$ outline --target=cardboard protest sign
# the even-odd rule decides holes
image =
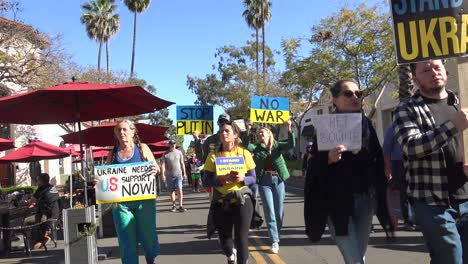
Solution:
[[[245,122],[243,119],[236,119],[238,120],[233,120],[233,123],[236,124],[240,131],[242,132],[246,131],[246,127]]]
[[[289,119],[290,112],[289,109],[289,98],[275,97],[253,96],[251,99],[251,103],[250,118],[252,122],[263,123],[267,123],[282,124]]]
[[[240,173],[246,173],[247,171],[246,165],[245,162],[244,157],[241,156],[237,157],[215,157],[216,173],[218,175],[225,175],[231,172],[232,171],[236,171]]]
[[[202,106],[195,105],[191,106],[177,106],[177,112],[176,116],[177,120],[177,135],[191,135],[194,131],[198,131],[201,134],[213,134],[213,106]]]
[[[317,133],[317,146],[319,151],[328,150],[332,149],[339,145],[344,145],[350,150],[360,150],[362,139],[362,114],[358,113],[351,113],[347,114],[338,114],[316,115],[311,118]]]
[[[426,0],[390,0],[393,21],[396,49],[397,63],[407,63],[442,58],[466,55],[467,51],[468,37],[468,14],[464,14],[464,10],[468,10],[468,1],[458,0],[446,0],[442,1]]]
[[[94,172],[100,183],[96,187],[96,203],[100,204],[122,202],[155,199],[156,197],[156,178],[152,170],[153,162],[139,162],[137,163],[118,164],[99,166],[95,166]]]

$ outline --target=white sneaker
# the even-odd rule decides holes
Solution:
[[[230,264],[236,264],[237,262],[237,251],[234,247],[233,250],[233,254],[232,252],[233,260],[229,260],[231,259],[229,257],[227,263]]]
[[[273,254],[278,254],[279,250],[279,244],[278,242],[275,242],[272,244],[271,251]]]

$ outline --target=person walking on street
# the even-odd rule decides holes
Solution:
[[[138,264],[139,253],[138,244],[142,245],[147,264],[154,264],[159,253],[159,242],[156,227],[156,207],[154,198],[149,200],[122,202],[117,203],[113,206],[112,211],[113,218],[118,237],[119,247],[122,264]],[[136,128],[133,122],[129,120],[123,120],[114,127],[114,134],[116,142],[112,151],[111,150],[105,164],[122,164],[148,161],[153,162],[153,173],[155,177],[160,170],[151,151],[147,145],[140,142]],[[95,180],[96,184],[100,182]]]
[[[170,149],[162,156],[161,161],[161,173],[163,182],[166,183],[169,192],[171,196],[172,206],[171,211],[175,213],[177,211],[182,212],[188,211],[183,207],[183,180],[187,180],[187,176],[185,168],[184,158],[182,152],[176,148],[176,142],[173,140],[169,140]],[[176,208],[176,192],[177,192],[179,203],[179,209]]]
[[[462,132],[468,128],[468,108],[460,109],[459,101],[455,94],[447,89],[447,73],[442,59],[410,64],[414,82],[418,88],[414,95],[397,107],[394,112],[395,135],[402,149],[407,179],[409,179],[409,194],[414,210],[416,222],[421,229],[429,251],[432,263],[448,263],[455,264],[468,263],[468,164],[464,164],[463,146],[461,136]]]
[[[271,130],[265,127],[260,128],[258,134],[259,143],[253,144],[248,141],[247,149],[253,153],[253,158],[256,165],[256,172],[259,191],[262,201],[264,213],[269,235],[272,243],[271,252],[275,254],[279,253],[280,232],[282,227],[284,214],[285,185],[284,182],[290,177],[288,169],[282,154],[295,146],[295,138],[291,126],[291,121],[289,120],[284,123],[288,129],[288,142],[279,142],[275,140]],[[252,122],[248,122],[248,126],[249,132],[252,127]]]
[[[249,255],[248,244],[248,234],[254,210],[252,191],[248,186],[256,182],[255,164],[249,151],[239,146],[239,138],[240,132],[238,127],[231,122],[227,122],[221,126],[219,134],[221,143],[220,147],[211,152],[208,156],[206,160],[204,169],[206,174],[206,184],[213,187],[213,195],[211,203],[213,224],[218,232],[221,245],[225,255],[227,255],[227,264],[247,264]],[[216,157],[242,157],[245,162],[245,172],[232,171],[226,174],[220,175],[216,171]],[[234,240],[233,237],[233,227],[234,229]]]
[[[203,143],[197,130],[193,133],[193,137],[195,142],[195,149],[197,158],[200,159],[203,163],[205,162],[207,157],[211,151],[213,151],[219,147],[221,143],[220,138],[220,130],[219,129],[217,133],[212,135],[205,139]],[[219,128],[221,128],[226,122],[230,121],[230,117],[228,114],[224,113],[219,115],[217,122]]]
[[[402,158],[401,148],[394,135],[394,131],[393,124],[387,128],[385,133],[383,146],[383,150],[385,165],[385,173],[388,180],[396,181],[397,182],[400,195],[400,209],[404,222],[405,230],[410,231],[414,231],[416,230],[413,219],[413,214],[411,206],[408,197],[407,193],[408,185],[408,180],[406,179],[404,166]]]
[[[328,151],[319,151],[315,148],[314,158],[310,159],[306,177],[306,181],[304,193],[304,212],[306,233],[312,242],[319,241],[325,231],[325,226],[328,225],[331,235],[347,264],[365,263],[365,256],[371,230],[375,204],[377,201],[377,216],[387,234],[393,230],[390,220],[386,197],[387,189],[387,182],[384,171],[384,164],[382,150],[376,133],[371,122],[362,112],[362,92],[354,81],[340,80],[331,89],[333,103],[336,109],[335,116],[344,113],[362,113],[362,128],[361,149],[350,151],[346,145],[339,145]],[[316,137],[313,144],[317,146]]]

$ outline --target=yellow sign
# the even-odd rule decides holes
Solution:
[[[189,135],[193,134],[193,132],[197,131],[201,134],[207,135],[212,134],[213,134],[213,121],[211,120],[178,120],[177,123],[177,135]]]

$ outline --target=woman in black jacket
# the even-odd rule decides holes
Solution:
[[[386,199],[386,180],[384,172],[383,154],[375,131],[369,119],[362,114],[362,145],[359,151],[348,151],[347,146],[339,145],[328,151],[317,151],[317,141],[314,142],[314,158],[309,160],[306,178],[304,212],[306,229],[306,233],[311,241],[315,242],[321,239],[327,223],[332,237],[335,241],[346,263],[364,263],[367,246],[371,230],[375,204],[377,201],[377,215],[385,230],[394,230],[389,220]],[[336,109],[335,114],[346,113],[362,113],[362,92],[355,82],[340,80],[331,89],[334,105]]]

